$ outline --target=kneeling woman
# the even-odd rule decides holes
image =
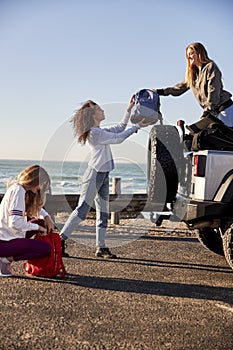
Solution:
[[[46,193],[50,185],[50,178],[46,171],[38,165],[33,165],[22,171],[18,176],[18,181],[10,186],[4,196],[0,205],[0,276],[8,277],[12,276],[11,269],[11,262],[16,261],[40,258],[48,256],[51,251],[50,245],[46,242],[30,239],[38,230],[43,236],[52,229],[54,229],[54,224],[47,212],[42,208],[45,202]],[[34,219],[33,222],[27,221],[28,218],[39,218],[41,215],[44,219],[45,227],[39,226]]]

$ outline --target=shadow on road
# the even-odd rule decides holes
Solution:
[[[166,282],[147,281],[118,278],[101,277],[91,276],[83,276],[70,274],[64,279],[55,278],[57,279],[40,278],[36,277],[37,281],[51,282],[79,286],[87,288],[98,289],[113,291],[135,293],[150,295],[164,296],[169,297],[188,298],[210,300],[221,301],[233,305],[233,288],[220,287],[208,286],[196,284],[189,284]],[[36,279],[33,277],[27,277],[19,276],[18,279]]]
[[[202,264],[188,263],[182,262],[178,262],[163,260],[164,261],[158,260],[145,259],[131,258],[123,258],[119,257],[116,259],[108,260],[107,262],[111,264],[117,263],[124,264],[129,264],[150,267],[174,268],[175,268],[204,271],[214,272],[218,272],[223,273],[232,274],[232,269],[229,268],[231,267],[225,266],[210,265]],[[98,263],[102,263],[106,264],[106,260],[97,258],[83,257],[70,256],[69,258],[86,261],[98,261]]]

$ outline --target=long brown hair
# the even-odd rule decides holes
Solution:
[[[25,198],[26,211],[26,215],[30,217],[34,217],[38,216],[41,209],[45,203],[46,197],[46,193],[50,187],[50,178],[46,170],[38,165],[32,165],[21,172],[18,176],[17,183],[23,186],[26,191]],[[36,193],[32,193],[31,189],[40,184],[42,185],[42,189]]]
[[[196,42],[191,44],[186,47],[186,56],[187,64],[185,80],[189,87],[190,87],[193,85],[198,69],[195,65],[193,66],[191,65],[189,60],[187,54],[188,49],[191,49],[195,51],[198,55],[198,56],[200,63],[204,64],[205,63],[212,62],[212,61],[208,56],[207,50],[205,49],[204,45],[198,42]]]
[[[75,135],[78,135],[78,142],[84,144],[85,144],[91,128],[94,126],[94,121],[95,107],[97,104],[91,100],[90,100],[83,104],[81,108],[75,112],[71,122],[73,122],[73,126],[75,133]]]

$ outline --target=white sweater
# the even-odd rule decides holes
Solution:
[[[140,127],[136,124],[126,130],[126,127],[130,117],[130,113],[126,112],[122,120],[118,125],[108,128],[99,128],[95,127],[91,128],[90,133],[88,137],[88,141],[91,151],[91,158],[89,162],[89,166],[94,169],[98,172],[108,172],[114,169],[114,163],[110,146],[110,144],[118,144],[122,142],[131,135],[136,132],[137,132]]]
[[[27,218],[25,214],[25,195],[26,191],[20,184],[15,183],[8,189],[4,196],[0,205],[0,240],[8,241],[17,238],[25,238],[26,232],[32,230],[38,231],[39,225],[31,222],[27,222]],[[41,216],[44,217],[48,216],[48,213],[43,209],[41,209]]]

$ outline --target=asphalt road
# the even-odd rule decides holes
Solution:
[[[85,349],[102,350],[129,349],[136,350],[142,349],[157,350],[190,350],[233,350],[233,272],[228,266],[224,257],[219,256],[207,250],[193,237],[189,237],[185,234],[163,236],[162,229],[140,238],[112,249],[118,255],[118,259],[109,261],[95,258],[93,247],[70,240],[67,250],[71,257],[63,259],[68,273],[65,280],[28,277],[24,276],[21,263],[15,263],[13,267],[16,276],[12,278],[0,278],[0,298],[1,302],[0,317],[1,328],[0,335],[0,350],[62,349],[67,350]]]

